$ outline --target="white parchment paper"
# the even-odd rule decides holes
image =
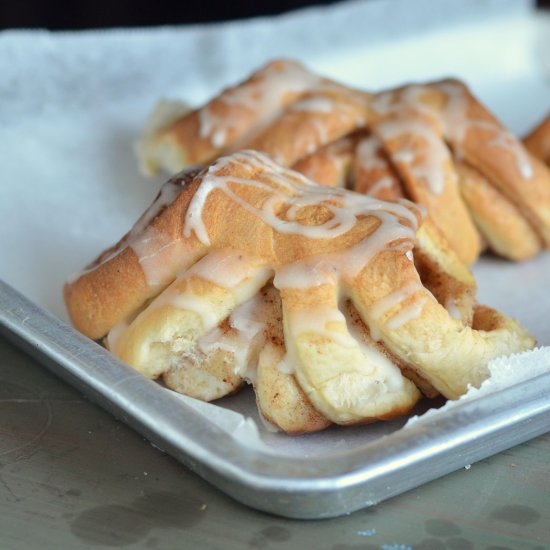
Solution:
[[[0,187],[0,277],[63,320],[67,318],[61,296],[64,281],[126,232],[157,192],[161,180],[149,181],[139,175],[132,147],[151,108],[160,97],[178,98],[196,106],[223,88],[247,76],[251,70],[273,58],[283,56],[300,59],[315,70],[336,79],[371,90],[407,82],[455,76],[466,80],[477,94],[513,130],[522,134],[550,109],[549,56],[544,46],[550,23],[530,10],[531,2],[514,0],[416,1],[413,8],[405,0],[350,2],[327,8],[306,10],[285,16],[222,25],[75,33],[9,31],[0,33],[0,163],[2,183]],[[540,345],[550,344],[549,295],[550,254],[543,254],[533,261],[517,265],[494,258],[484,258],[476,267],[481,300],[520,320],[537,337]],[[222,400],[216,405],[193,403],[213,421],[250,442],[284,454],[309,453],[353,447],[401,427],[407,419],[360,428],[332,428],[323,433],[294,439],[268,431],[258,419],[252,392],[244,392],[239,396]]]

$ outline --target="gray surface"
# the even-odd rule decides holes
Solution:
[[[113,356],[103,348],[46,312],[0,281],[0,334],[5,334],[62,378],[82,391],[140,433],[219,488],[246,505],[284,517],[314,519],[340,516],[375,504],[546,432],[550,423],[550,374],[547,373],[481,398],[459,403],[441,415],[423,418],[405,430],[399,430],[356,447],[351,448],[352,434],[348,431],[340,439],[350,440],[350,448],[334,451],[327,440],[317,452],[304,455],[276,455],[244,444],[239,437],[220,428],[217,421],[197,411]]]
[[[162,549],[181,548],[302,548],[407,550],[527,548],[532,550],[550,548],[550,481],[548,461],[550,454],[550,435],[543,436],[397,497],[377,506],[337,519],[307,522],[277,518],[247,508],[229,498],[150,445],[144,439],[59,380],[5,340],[0,342],[0,549],[33,548],[89,548],[116,547]]]

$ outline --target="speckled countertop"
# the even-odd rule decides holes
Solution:
[[[4,340],[0,338],[0,549],[123,548],[135,549],[232,548],[367,550],[423,550],[518,549],[541,550],[550,548],[550,433],[376,506],[336,519],[317,521],[287,520],[251,510],[231,499],[152,446],[139,435],[46,371],[43,367]]]

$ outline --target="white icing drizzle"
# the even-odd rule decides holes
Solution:
[[[232,128],[236,128],[238,123],[238,119],[234,119],[232,124],[231,121],[232,119],[228,117],[216,116],[207,107],[198,112],[199,120],[199,136],[202,138],[209,138],[213,146],[219,149],[223,147],[226,143],[229,131]]]
[[[415,159],[415,155],[413,151],[408,149],[402,149],[392,154],[392,158],[398,163],[411,164]]]
[[[222,250],[212,251],[199,262],[193,265],[187,272],[188,275],[194,275],[211,282],[223,288],[232,289],[239,285],[246,279],[253,277],[257,277],[259,269],[267,271],[267,267],[259,267],[259,263],[257,259],[244,252],[239,251],[232,249],[224,249]]]
[[[296,111],[302,111],[327,114],[332,112],[334,109],[334,104],[333,100],[327,97],[319,96],[315,96],[300,100],[296,102],[292,105],[291,110]]]
[[[325,307],[307,311],[294,311],[290,314],[289,325],[293,327],[293,338],[298,339],[301,335],[308,334],[314,334],[324,336],[342,347],[351,348],[358,346],[356,340],[351,336],[346,328],[346,319],[343,313],[336,307]],[[341,328],[338,331],[336,327]]]
[[[394,330],[402,326],[411,320],[416,319],[421,315],[424,305],[427,299],[424,295],[410,304],[404,307],[396,314],[389,319],[386,325],[390,330]]]
[[[515,136],[509,132],[501,128],[496,124],[489,121],[478,120],[469,122],[469,127],[475,127],[488,130],[494,132],[495,136],[491,139],[490,144],[507,151],[515,157],[517,168],[523,179],[530,179],[533,175],[533,168],[527,152]]]
[[[416,293],[420,291],[424,292],[424,287],[417,281],[412,281],[401,288],[385,296],[372,305],[369,311],[369,327],[373,340],[381,340],[381,335],[377,327],[378,321],[389,311],[402,303]],[[418,299],[408,306],[402,309],[393,316],[386,320],[386,325],[391,328],[390,324],[392,321],[397,324],[394,328],[398,327],[412,319],[417,318],[421,313],[425,299]],[[414,307],[416,304],[421,304],[420,308]]]
[[[341,274],[349,279],[355,278],[372,259],[381,252],[392,250],[405,252],[407,248],[412,248],[414,244],[414,233],[411,237],[411,228],[395,223],[395,218],[393,214],[385,212],[378,212],[376,215],[381,222],[380,226],[370,235],[353,246],[343,253],[336,254],[329,256],[336,266],[340,266]]]
[[[129,245],[138,257],[138,260],[142,268],[149,286],[155,286],[163,284],[170,273],[170,266],[161,260],[165,254],[169,255],[177,244],[177,242],[172,240],[168,235],[157,230],[152,226],[148,226],[143,232],[139,238],[137,238]]]
[[[213,283],[230,291],[233,301],[237,304],[243,303],[250,299],[269,279],[272,275],[272,270],[262,265],[255,259],[231,250],[212,251],[196,263],[189,270],[184,270],[176,280],[150,304],[149,309],[167,306],[194,312],[200,317],[203,330],[208,331],[215,328],[221,320],[218,293],[210,293],[203,291],[199,294],[194,292],[195,287],[191,281],[195,278]],[[218,269],[220,261],[224,263],[227,270],[227,278],[223,274],[223,269]],[[182,282],[186,282],[182,290]]]
[[[208,196],[215,190],[220,190],[234,201],[280,233],[295,234],[314,239],[333,239],[342,235],[354,228],[359,217],[375,216],[381,224],[372,233],[345,251],[322,256],[325,265],[340,269],[350,277],[355,277],[368,262],[379,252],[400,245],[394,241],[406,240],[412,248],[417,227],[417,218],[410,208],[419,208],[405,200],[389,203],[340,189],[315,185],[304,177],[275,164],[265,155],[252,151],[244,151],[219,160],[209,169],[190,204],[185,221],[184,234],[187,238],[193,231],[204,244],[210,243],[202,217]],[[320,225],[306,226],[299,223],[298,214],[302,208],[321,205],[329,211],[332,217]],[[236,186],[255,187],[269,192],[270,198],[259,208],[247,202],[234,190]],[[259,169],[261,174],[255,179],[238,178],[227,176],[218,176],[217,172],[228,163],[236,163],[246,170]],[[278,216],[279,207],[285,203],[290,205],[283,219]]]
[[[162,186],[158,196],[153,203],[138,220],[132,228],[123,247],[114,251],[112,255],[101,262],[104,263],[119,253],[127,246],[134,251],[143,270],[149,286],[156,286],[166,284],[171,274],[171,266],[167,259],[182,242],[173,240],[167,235],[160,232],[150,225],[153,219],[167,206],[173,203],[182,190],[181,184],[174,178]]]
[[[260,295],[256,294],[253,298],[249,300],[234,310],[230,317],[230,324],[232,328],[245,335],[247,339],[250,339],[260,331],[264,329],[265,324],[264,315],[265,303]]]
[[[490,143],[495,146],[507,151],[514,157],[518,171],[523,179],[530,179],[533,175],[533,168],[527,152],[519,140],[508,131],[496,123],[486,120],[470,119],[467,114],[468,104],[464,89],[460,85],[450,82],[442,82],[436,86],[448,95],[448,101],[442,116],[442,121],[444,125],[445,134],[451,137],[457,144],[462,144],[470,127],[483,128],[495,134]]]
[[[404,149],[393,154],[394,161],[413,165],[411,170],[414,176],[424,179],[433,193],[438,194],[443,191],[445,183],[445,165],[450,153],[435,128],[440,127],[444,138],[452,143],[456,154],[460,155],[469,128],[482,128],[492,132],[494,136],[489,143],[506,151],[513,156],[518,171],[523,179],[530,179],[533,175],[533,167],[526,150],[517,138],[498,124],[492,121],[470,118],[468,114],[469,101],[464,87],[457,83],[446,81],[427,86],[413,85],[400,90],[381,93],[370,103],[374,111],[383,116],[392,115],[392,119],[379,125],[382,139],[389,139],[405,134],[417,135],[426,141],[426,148],[422,150],[422,155],[415,156],[411,150]],[[431,87],[439,90],[446,95],[447,101],[441,112],[423,102],[421,96],[429,91]]]
[[[519,173],[520,173],[523,179],[531,179],[534,173],[532,164],[525,149],[517,139],[510,132],[502,131],[491,140],[490,144],[497,146],[510,152],[516,157],[516,161]]]
[[[375,197],[383,190],[391,188],[396,181],[390,176],[384,176],[376,181],[367,191],[367,196]]]
[[[265,339],[264,331],[266,324],[266,320],[269,314],[268,310],[269,306],[260,294],[256,294],[255,296],[233,311],[230,317],[230,325],[238,335],[238,339],[241,344],[246,350],[246,354],[238,351],[236,352],[237,362],[236,360],[237,368],[236,373],[240,375],[249,383],[254,384],[257,376],[257,364],[252,361],[249,352],[252,345],[259,338]]]
[[[428,122],[420,119],[413,119],[404,117],[399,120],[394,120],[383,122],[377,126],[377,131],[383,140],[390,140],[405,134],[411,134],[422,138],[426,144],[426,149],[422,150],[420,155],[416,155],[414,151],[405,147],[392,155],[393,159],[399,163],[410,165],[410,170],[413,175],[424,180],[433,194],[441,194],[445,188],[446,174],[445,166],[450,163],[450,153],[444,142]]]
[[[335,284],[338,279],[338,271],[334,265],[322,258],[313,257],[300,262],[295,263],[282,266],[277,269],[274,279],[273,284],[279,290],[284,288],[305,289],[326,284]]]
[[[411,281],[410,283],[378,300],[375,304],[371,306],[370,311],[371,314],[374,319],[379,319],[390,310],[420,290],[424,290],[422,285],[417,281]]]
[[[446,172],[445,167],[451,157],[449,151],[432,124],[437,120],[437,113],[429,108],[421,100],[421,96],[428,90],[426,86],[411,85],[399,91],[391,91],[380,94],[372,103],[373,109],[379,114],[384,116],[391,115],[395,116],[378,124],[376,128],[378,134],[383,141],[399,137],[405,134],[420,137],[425,143],[425,147],[421,150],[420,155],[416,155],[414,150],[404,147],[390,155],[394,162],[407,165],[412,175],[425,181],[430,191],[435,194],[441,194],[444,190],[446,179]]]
[[[227,332],[222,331],[219,326],[217,326],[205,334],[198,339],[197,344],[198,349],[203,353],[207,355],[221,349],[222,350],[232,353],[236,353],[237,343],[233,335],[228,335]]]
[[[443,112],[442,121],[446,135],[459,145],[463,143],[468,129],[473,127],[482,128],[494,133],[494,138],[489,142],[495,146],[505,150],[513,156],[518,170],[523,179],[530,179],[533,175],[533,168],[527,152],[519,140],[508,131],[495,122],[487,120],[472,119],[467,115],[468,105],[465,90],[461,85],[451,82],[442,82],[435,85],[448,96],[448,102]]]
[[[174,178],[165,183],[161,188],[158,196],[152,204],[138,220],[134,225],[130,231],[128,240],[129,246],[131,246],[142,237],[145,229],[160,212],[164,208],[169,205],[175,200],[182,190],[182,186]]]
[[[386,115],[390,113],[395,110],[395,98],[396,94],[394,90],[380,93],[373,98],[370,103],[371,108],[377,113],[381,115]]]
[[[194,294],[193,285],[187,285],[183,293],[175,283],[154,300],[150,307],[158,307],[165,304],[195,312],[200,318],[205,334],[198,341],[198,349],[205,354],[221,348],[235,355],[236,374],[254,383],[255,367],[250,360],[252,342],[263,336],[267,306],[261,296],[248,300],[275,273],[274,285],[278,288],[307,288],[323,284],[338,285],[339,277],[355,277],[378,254],[386,250],[394,250],[406,254],[412,248],[418,223],[416,212],[421,210],[407,200],[388,203],[355,193],[316,185],[296,173],[276,165],[266,156],[256,152],[242,152],[219,160],[209,169],[191,201],[184,224],[184,237],[194,232],[203,243],[210,244],[203,219],[203,211],[211,192],[217,190],[262,220],[276,231],[316,239],[333,239],[353,230],[362,218],[373,217],[376,221],[369,234],[342,251],[309,256],[293,264],[282,266],[262,266],[256,257],[236,250],[213,250],[177,279],[199,277],[231,291],[237,304],[248,299],[234,310],[229,317],[230,330],[224,330],[208,296]],[[292,314],[292,325],[302,334],[307,332],[320,334],[345,347],[357,347],[358,341],[348,332],[345,315],[336,307]],[[305,207],[325,207],[333,217],[317,226],[305,226],[300,223],[300,210]],[[240,186],[254,187],[267,192],[266,200],[260,206],[251,204],[238,194]],[[139,250],[143,263],[154,257],[146,252],[156,239],[136,223],[141,232]],[[231,163],[237,164],[242,174],[240,178],[218,175],[219,171]],[[394,305],[422,287],[418,285],[413,289],[406,286],[399,297],[395,292],[391,299]],[[289,359],[280,369],[288,374],[293,369]],[[373,308],[375,317],[384,313],[380,302]],[[284,220],[278,216],[282,205],[285,213]],[[385,297],[385,308],[391,307],[390,298]],[[158,203],[164,204],[169,198],[167,193]],[[407,314],[411,319],[415,313],[411,311]],[[364,355],[375,353],[367,350]],[[370,356],[369,361],[379,360]]]
[[[357,146],[356,151],[356,160],[359,167],[366,170],[379,169],[385,169],[389,164],[378,154],[381,149],[381,144],[378,138],[372,135],[361,140]]]
[[[200,317],[202,324],[204,330],[210,330],[218,324],[219,320],[209,301],[202,296],[195,294],[189,289],[185,292],[179,293],[171,295],[167,300],[159,299],[156,300],[154,305],[157,307],[167,303],[176,308],[183,309],[194,312]]]
[[[250,378],[250,350],[256,339],[262,334],[265,327],[265,303],[257,293],[254,297],[237,307],[231,314],[229,318],[230,331],[224,331],[218,326],[200,338],[197,343],[200,350],[206,354],[211,353],[219,349],[233,354],[235,365],[234,373],[245,378]]]
[[[174,180],[170,180],[162,186],[158,196],[155,200],[136,222],[124,240],[109,254],[88,268],[71,275],[68,282],[72,283],[82,276],[95,270],[115,257],[128,247],[133,249],[143,269],[148,284],[154,286],[166,283],[164,271],[158,260],[158,256],[169,251],[166,249],[176,243],[170,243],[161,236],[149,225],[162,209],[172,203],[177,197],[182,189],[181,185]],[[159,249],[155,250],[158,245]]]
[[[309,120],[317,135],[317,140],[312,141],[309,145],[307,149],[307,153],[310,154],[314,152],[318,147],[320,145],[326,144],[329,141],[328,130],[326,126],[322,121],[312,116]]]
[[[467,113],[468,109],[468,102],[462,86],[452,82],[441,82],[435,85],[437,88],[446,94],[448,99],[443,111],[441,119],[445,135],[449,137],[451,141],[459,145],[463,143],[468,129],[472,122],[469,118]]]
[[[285,105],[284,96],[290,93],[295,94],[305,93],[319,84],[320,78],[304,69],[300,64],[287,61],[268,66],[259,72],[249,81],[241,85],[224,91],[217,100],[229,105],[237,105],[253,113],[256,126],[261,127],[266,125],[281,112]],[[227,144],[228,135],[230,131],[237,131],[242,127],[241,112],[232,113],[226,110],[222,115],[215,114],[210,103],[198,111],[199,119],[199,136],[204,139],[209,139],[214,147],[221,148]]]
[[[385,393],[402,390],[406,382],[398,367],[389,359],[375,348],[365,337],[358,325],[361,321],[352,318],[348,309],[344,308],[345,313],[339,310],[337,306],[332,307],[328,306],[310,311],[293,312],[288,320],[288,327],[293,341],[306,334],[320,335],[333,344],[347,349],[350,357],[354,357],[353,364],[342,365],[342,371],[338,378],[345,391],[338,393],[338,399],[342,400],[340,407],[356,407],[360,401],[372,399]],[[290,357],[295,352],[291,349],[289,353]]]

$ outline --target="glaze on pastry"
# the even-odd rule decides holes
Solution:
[[[475,284],[469,271],[446,244],[438,228],[428,221],[419,227],[423,211],[413,203],[403,199],[390,203],[342,189],[317,185],[295,171],[283,168],[261,153],[245,150],[219,159],[208,168],[191,170],[175,176],[164,186],[157,200],[120,242],[100,256],[82,275],[65,286],[65,300],[74,325],[93,339],[105,338],[109,350],[152,379],[162,378],[169,388],[207,401],[236,392],[246,382],[253,383],[262,416],[290,434],[320,430],[331,423],[354,424],[392,418],[410,411],[423,392],[457,398],[472,384],[478,386],[487,375],[486,364],[493,357],[530,348],[535,342],[521,327],[498,312],[475,304]]]
[[[366,95],[309,72],[299,62],[285,61],[273,61],[255,72],[248,80],[224,91],[201,108],[179,117],[176,108],[173,116],[167,115],[165,106],[161,105],[162,114],[150,120],[145,135],[138,148],[141,167],[146,173],[155,173],[160,168],[173,174],[187,166],[210,163],[221,154],[237,150],[244,147],[262,150],[280,163],[288,166],[321,146],[365,125],[367,112]],[[296,138],[289,142],[289,133],[294,133]]]
[[[532,154],[545,162],[545,163],[550,165],[550,113],[546,118],[525,137],[523,141],[526,147]]]
[[[528,258],[550,243],[550,173],[538,160],[529,155],[518,140],[502,127],[498,121],[475,99],[464,85],[458,81],[448,80],[425,85],[413,85],[380,94],[371,102],[378,118],[370,126],[373,135],[380,140],[384,152],[399,178],[406,196],[425,205],[434,221],[442,230],[459,255],[469,264],[479,253],[483,238],[495,252],[511,259],[519,260]],[[474,222],[480,236],[476,239],[472,224],[468,217]],[[489,195],[490,201],[478,200]],[[478,191],[472,194],[472,186]]]
[[[343,185],[382,197],[403,196],[423,205],[462,260],[469,264],[475,261],[486,244],[494,251],[508,259],[523,260],[550,246],[550,172],[521,145],[469,91],[461,82],[452,80],[409,86],[374,94],[354,90],[313,74],[297,63],[289,61],[276,61],[261,69],[245,82],[225,91],[206,105],[151,132],[145,145],[141,148],[143,164],[173,172],[191,164],[213,161],[217,156],[244,147],[263,151],[281,164],[294,168],[322,184]]]

